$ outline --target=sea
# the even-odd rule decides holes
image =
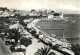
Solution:
[[[61,20],[63,19],[59,20],[57,20],[49,19],[51,20],[47,19],[43,19],[36,24],[36,26],[40,26],[40,28],[41,30],[49,35],[55,34],[56,36],[56,38],[63,38],[63,34],[64,35],[66,40],[67,40],[72,44],[80,44],[80,14],[64,14],[64,18],[66,19],[67,17],[67,20]]]

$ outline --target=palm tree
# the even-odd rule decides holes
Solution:
[[[34,54],[37,55],[55,55],[54,52],[50,52],[51,48],[43,46],[45,47],[43,49],[42,46],[40,50],[39,48],[38,51]]]
[[[10,39],[14,39],[16,43],[17,43],[21,36],[20,31],[19,33],[17,29],[11,29],[8,31],[9,35],[8,38]]]
[[[19,33],[17,29],[9,29],[6,33],[10,33],[8,35],[6,34],[7,38],[6,36],[6,39],[10,39],[10,40],[14,39],[16,41],[14,42],[17,46],[18,41],[22,36],[20,33],[20,31]]]
[[[47,55],[55,55],[55,53],[53,52],[51,52]]]
[[[76,54],[74,55],[80,55],[80,45],[78,44],[72,44],[71,50]]]

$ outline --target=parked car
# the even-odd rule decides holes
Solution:
[[[15,43],[16,42],[6,41],[5,40],[5,44],[8,45],[14,45]]]
[[[15,46],[11,46],[10,48],[11,52],[15,52]]]
[[[13,45],[13,46],[10,47],[11,52],[26,52],[26,49],[22,48],[17,48],[19,47],[15,48],[17,47]]]

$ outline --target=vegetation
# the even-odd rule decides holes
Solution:
[[[76,54],[74,55],[80,55],[80,45],[78,44],[72,44],[72,49],[71,47],[72,51]]]
[[[37,55],[55,55],[55,53],[54,52],[50,52],[51,48],[43,46],[45,47],[43,49],[42,46],[40,50],[39,48],[38,51],[34,54]]]
[[[21,36],[20,31],[19,33],[17,29],[9,29],[5,31],[5,33],[10,33],[8,35],[6,34],[8,36],[5,38],[10,39],[15,39],[15,42],[18,42],[18,40]]]
[[[31,38],[27,38],[23,37],[20,39],[21,44],[27,47],[28,45],[32,44],[32,42]]]
[[[23,20],[19,20],[21,21],[19,22],[23,27],[24,25],[24,27],[28,25],[24,23]]]
[[[31,38],[28,38],[22,37],[22,33],[21,35],[20,32],[19,33],[17,29],[9,29],[8,31],[9,35],[5,38],[10,39],[14,39],[15,41],[16,42],[5,41],[5,44],[10,45],[12,45],[10,48],[11,51],[14,52],[12,51],[17,52],[15,51],[20,52],[24,52],[25,50],[26,49],[22,49],[21,46],[22,45],[26,46],[26,47],[31,44],[32,44],[32,42]],[[20,42],[20,48],[15,49],[15,45],[16,47],[18,43],[18,39]]]

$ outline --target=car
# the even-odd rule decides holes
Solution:
[[[6,41],[5,40],[5,44],[8,45],[14,45],[15,43],[16,42]]]
[[[10,41],[5,41],[5,44],[8,45],[10,44]]]
[[[26,49],[22,48],[19,48],[14,45],[10,47],[11,52],[26,52]]]
[[[18,48],[14,51],[19,52],[26,52],[26,49],[20,48]]]
[[[11,52],[15,52],[15,46],[11,46],[10,48]]]

